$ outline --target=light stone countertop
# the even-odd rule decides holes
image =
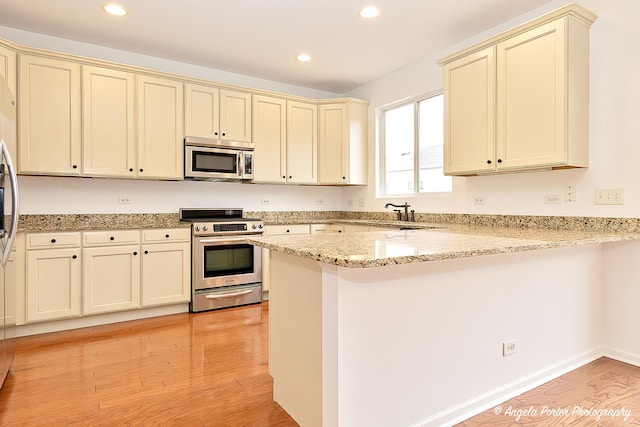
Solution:
[[[269,249],[343,267],[358,268],[379,267],[389,265],[431,261],[561,247],[640,239],[640,232],[618,232],[570,230],[528,229],[509,227],[486,227],[462,225],[429,224],[447,228],[414,230],[360,232],[341,234],[335,233],[329,234],[253,237],[249,238],[250,243]]]

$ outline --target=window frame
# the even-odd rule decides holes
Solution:
[[[418,106],[421,101],[444,94],[443,88],[426,93],[402,99],[398,101],[381,106],[377,108],[376,121],[377,145],[376,143],[377,155],[377,166],[376,170],[377,180],[376,196],[380,198],[416,196],[423,195],[450,195],[453,191],[453,183],[450,191],[427,191],[419,192],[420,183],[419,178],[420,174],[419,167],[419,143],[420,139],[419,130],[419,110]],[[414,153],[413,166],[414,184],[413,192],[409,192],[401,194],[386,194],[386,140],[385,136],[386,126],[385,113],[390,110],[396,109],[411,104],[413,105],[414,119],[413,123],[414,131]]]

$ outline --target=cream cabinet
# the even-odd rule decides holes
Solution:
[[[135,177],[136,156],[135,99],[135,74],[126,72],[91,66],[82,66],[82,115],[83,123],[82,128],[83,152],[82,171],[83,175],[110,177]]]
[[[142,306],[145,307],[172,303],[189,302],[190,298],[191,256],[191,229],[164,229],[162,230],[142,230],[142,257],[141,276]]]
[[[368,104],[354,101],[346,101],[344,102],[319,105],[319,129],[318,154],[319,184],[330,185],[367,185],[367,126]]]
[[[458,175],[534,169],[588,167],[588,105],[589,27],[596,17],[590,12],[576,5],[571,4],[489,40],[441,60],[444,70],[445,119],[444,162],[445,175]]]
[[[25,319],[26,323],[77,317],[81,315],[81,264],[80,233],[75,231],[70,233],[30,233],[26,234],[25,278],[26,298],[25,296],[26,308]]]
[[[287,183],[287,142],[286,123],[287,111],[285,99],[254,94],[252,111],[254,152],[254,175],[253,182],[260,183]]]
[[[234,141],[247,142],[252,142],[252,129],[251,125],[252,109],[251,93],[220,88],[213,86],[186,83],[185,88],[185,132],[186,136],[222,139]]]
[[[14,95],[16,95],[17,91],[17,55],[16,51],[0,44],[0,75],[7,83]]]
[[[287,136],[286,159],[286,172],[285,177],[287,183],[298,184],[317,184],[318,180],[317,167],[318,169],[317,147],[318,127],[317,104],[294,101],[287,101]]]
[[[83,302],[83,314],[95,314],[140,308],[140,232],[136,230],[116,230],[114,231],[95,231],[83,233],[83,276],[82,280]]]
[[[19,54],[18,126],[18,172],[30,174],[69,175],[80,175],[81,149],[80,81],[81,77],[79,63],[24,54]]]
[[[169,179],[178,180],[183,179],[184,171],[184,95],[183,82],[176,80],[138,75],[136,84],[137,90],[137,142],[136,165],[129,168],[134,168],[137,177],[148,179]]]

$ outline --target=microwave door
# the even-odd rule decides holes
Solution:
[[[0,201],[2,216],[1,225],[2,223],[2,237],[0,241],[1,250],[0,259],[1,264],[5,266],[11,253],[16,234],[18,217],[18,199],[17,176],[6,144],[4,140],[0,140],[1,161],[0,164]],[[10,204],[10,218],[9,229],[6,230],[5,210]],[[9,180],[10,191],[6,186]],[[10,195],[10,200],[6,197]]]

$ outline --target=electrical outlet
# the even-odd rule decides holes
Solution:
[[[261,201],[261,205],[270,205],[270,200],[265,198],[262,198]]]
[[[624,189],[595,189],[595,205],[624,205]]]
[[[574,185],[570,185],[565,188],[565,192],[564,197],[565,202],[576,202],[577,199],[576,194],[576,189]]]
[[[353,200],[351,199],[347,199],[347,206],[353,206]]]
[[[121,204],[131,204],[131,201],[128,196],[119,196],[118,199],[118,203]]]
[[[316,201],[316,204],[319,205],[323,205],[325,204],[324,199],[320,198],[319,197]]]
[[[502,346],[503,350],[503,356],[508,356],[515,353],[516,351],[516,340],[512,340],[510,341],[503,342]]]
[[[473,197],[473,204],[476,205],[484,205],[485,203],[485,201],[484,196],[477,196]]]
[[[545,204],[560,204],[561,202],[561,198],[560,194],[546,194],[545,197]]]
[[[362,208],[363,207],[365,207],[365,201],[364,197],[359,197],[358,200],[358,206]]]

